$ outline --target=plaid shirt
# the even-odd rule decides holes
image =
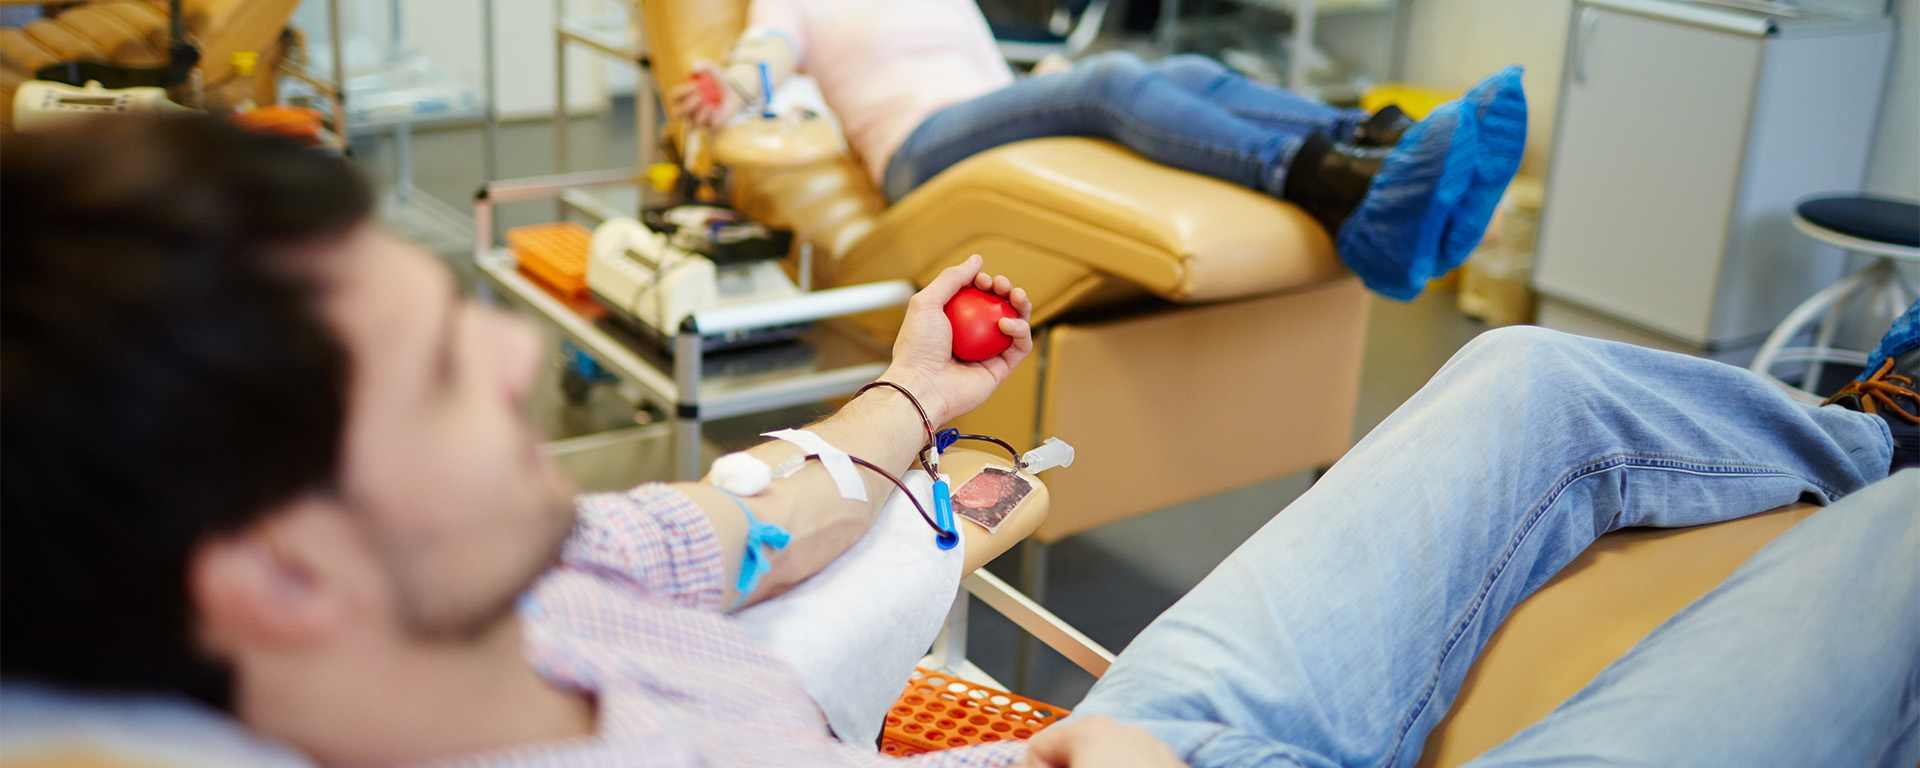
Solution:
[[[545,576],[521,602],[532,664],[550,682],[596,694],[598,733],[579,740],[532,745],[479,756],[457,764],[481,766],[863,766],[996,768],[1017,762],[1026,752],[1021,742],[931,753],[907,760],[885,759],[874,750],[844,744],[830,737],[825,720],[791,668],[754,642],[723,612],[723,573],[719,544],[705,515],[689,497],[664,485],[647,485],[622,493],[580,497],[576,527],[563,552],[561,565]]]

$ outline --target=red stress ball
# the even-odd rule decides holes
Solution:
[[[998,328],[1000,318],[1020,318],[1019,313],[1008,299],[972,286],[964,288],[945,305],[945,312],[952,326],[953,338],[953,355],[960,360],[970,362],[982,361],[999,355],[1011,345],[1013,339]]]
[[[703,105],[709,108],[718,108],[723,100],[722,83],[711,72],[695,72],[691,78]]]

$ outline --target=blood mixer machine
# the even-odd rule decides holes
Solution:
[[[613,218],[596,227],[591,240],[587,272],[588,287],[623,325],[665,346],[693,313],[795,297],[802,293],[780,264],[792,242],[791,232],[768,229],[727,208],[694,204],[644,212],[642,219]],[[704,337],[701,348],[708,351],[765,344],[794,338],[806,327],[800,324]]]

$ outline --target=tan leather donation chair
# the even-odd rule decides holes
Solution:
[[[859,165],[843,154],[799,168],[731,168],[737,205],[790,227],[815,248],[815,278],[826,286],[905,276],[923,284],[940,268],[976,252],[1033,293],[1039,355],[962,427],[1019,440],[1058,435],[1080,448],[1075,466],[1048,474],[1053,506],[1029,541],[1052,542],[1093,527],[1259,480],[1329,464],[1348,448],[1368,299],[1335,258],[1325,232],[1288,204],[1213,180],[1152,164],[1113,144],[1087,139],[1041,139],[991,150],[948,169],[889,210]],[[1608,535],[1515,611],[1474,666],[1447,719],[1430,734],[1422,760],[1424,766],[1460,765],[1544,717],[1662,622],[1717,585],[1752,554],[1816,508],[1802,504],[1737,521],[1680,530],[1635,530]],[[662,89],[684,80],[694,60],[720,61],[743,26],[746,3],[643,0],[641,10],[655,74]],[[897,318],[874,318],[868,329],[881,339],[897,327]]]
[[[1033,296],[1037,354],[983,407],[954,426],[1030,445],[1054,434],[1078,447],[1075,465],[1049,473],[1053,509],[1030,541],[1046,544],[1094,527],[1277,476],[1328,466],[1349,447],[1367,313],[1365,291],[1336,258],[1328,234],[1305,213],[1268,195],[1156,164],[1110,142],[1079,138],[1022,141],[968,158],[889,208],[857,160],[843,151],[799,167],[728,166],[734,202],[760,219],[795,229],[797,238],[812,245],[815,284],[823,287],[906,277],[922,285],[942,268],[979,252],[991,272],[1006,274]],[[661,93],[684,81],[695,61],[722,61],[745,25],[746,1],[645,0],[639,3],[644,40]],[[876,343],[889,343],[900,317],[892,313],[859,324]]]
[[[1515,608],[1475,662],[1446,718],[1429,735],[1419,764],[1424,768],[1461,766],[1547,716],[1662,623],[1716,587],[1770,541],[1820,508],[1804,502],[1743,519],[1683,529],[1633,529],[1607,534],[1546,585]]]
[[[163,0],[91,0],[87,2],[27,2],[4,0],[7,5],[43,5],[51,15],[18,28],[0,30],[0,130],[11,130],[14,91],[44,66],[76,60],[89,60],[122,66],[149,67],[166,64],[169,38],[168,4]],[[234,105],[249,98],[262,105],[275,102],[277,69],[288,48],[282,36],[299,0],[182,0],[182,20],[186,38],[200,50],[199,71],[205,98],[211,103]],[[242,76],[235,70],[234,53],[253,52],[258,57],[251,76]]]

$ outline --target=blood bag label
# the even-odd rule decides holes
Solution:
[[[988,467],[960,487],[953,495],[953,506],[956,514],[982,527],[990,533],[995,532],[1016,507],[1033,490],[1030,482],[1013,471]]]

